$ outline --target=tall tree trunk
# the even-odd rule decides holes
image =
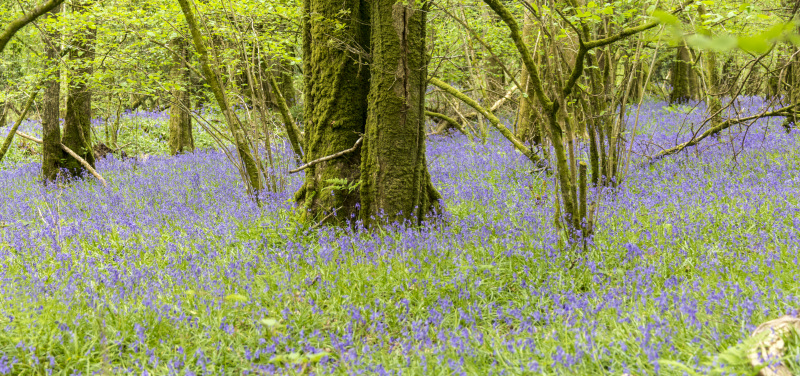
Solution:
[[[282,63],[278,65],[277,76],[278,82],[280,87],[279,88],[281,94],[288,107],[291,107],[297,104],[296,96],[293,79],[292,68],[293,66]]]
[[[516,131],[515,129],[516,137],[526,143],[532,141],[537,144],[541,143],[541,132],[537,131],[542,126],[537,126],[538,110],[535,98],[529,95],[528,87],[530,84],[530,76],[526,68],[523,63],[522,70],[522,77],[520,93],[518,113]],[[526,43],[533,46],[535,42],[533,39],[534,21],[533,15],[526,11],[522,31],[522,35]]]
[[[672,91],[669,98],[671,104],[678,103],[685,103],[691,99],[691,82],[689,77],[692,72],[691,63],[691,55],[689,49],[685,44],[681,44],[677,49],[675,59],[672,68],[672,75],[671,79]]]
[[[721,114],[717,114],[721,109],[720,92],[719,88],[720,80],[717,67],[717,57],[715,52],[711,50],[707,50],[703,52],[704,60],[704,72],[706,87],[706,97],[707,111],[708,115],[713,117],[711,124],[712,127],[717,126],[721,121]],[[705,6],[701,4],[698,8],[698,12],[701,17],[707,13]],[[705,34],[710,37],[711,33],[706,30]]]
[[[91,90],[88,84],[89,77],[94,71],[92,66],[95,54],[95,47],[96,29],[88,26],[84,30],[80,31],[73,37],[71,49],[69,55],[72,67],[70,72],[64,129],[62,143],[94,167],[95,159],[92,151],[91,128]],[[82,164],[72,157],[66,156],[62,167],[66,168],[72,177],[80,177],[86,172]],[[75,1],[73,5],[73,13],[84,13],[91,3]]]
[[[788,90],[785,95],[789,103],[800,107],[800,52],[795,45],[788,44],[790,52],[791,60],[786,69],[786,86]],[[787,13],[792,18],[788,21],[794,21],[796,26],[800,21],[800,12],[798,12],[796,3],[790,0],[783,0],[783,6]],[[797,126],[797,122],[800,121],[800,116],[797,114],[800,108],[795,107],[793,113],[785,119],[783,126],[787,132]],[[800,25],[793,30],[800,33]]]
[[[416,225],[437,205],[440,197],[432,185],[425,158],[425,95],[427,83],[426,30],[426,16],[431,3],[424,1],[420,8],[415,0],[376,0],[372,6],[372,33],[371,38],[372,54],[369,105],[365,139],[362,151],[361,218],[367,223],[383,215],[385,221],[408,220]]]
[[[186,41],[179,37],[172,40],[173,50],[180,55],[180,58],[176,56],[175,61],[171,69],[172,79],[180,86],[172,90],[172,95],[169,126],[169,145],[171,154],[174,155],[187,152],[192,152],[194,149],[194,141],[192,131],[192,121],[190,113],[191,103],[188,88],[191,84],[190,70],[186,67],[184,62],[189,62],[189,56]]]
[[[59,59],[61,40],[61,36],[57,29],[48,32],[49,27],[45,26],[43,37],[43,41],[46,58],[45,65],[48,70],[46,77],[43,82],[44,90],[42,114],[42,153],[43,157],[42,166],[43,178],[45,182],[52,182],[57,179],[60,167],[60,161],[66,157],[61,147],[61,139],[59,109],[60,99],[60,63]],[[48,13],[48,18],[55,18],[61,10],[61,5]]]
[[[304,0],[303,39],[305,91],[304,109],[306,160],[308,162],[352,148],[365,130],[370,73],[365,60],[370,41],[369,2],[365,0]],[[308,210],[309,219],[341,222],[356,218],[360,194],[358,189],[335,189],[345,183],[354,188],[361,179],[361,152],[357,151],[307,168],[305,182],[294,198]],[[347,42],[352,45],[338,46],[329,42],[334,39]],[[344,27],[337,30],[331,20],[338,20]]]

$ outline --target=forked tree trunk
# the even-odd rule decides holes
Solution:
[[[48,70],[47,75],[43,83],[44,89],[42,115],[42,153],[43,157],[42,166],[43,178],[45,182],[52,182],[57,179],[60,167],[60,161],[66,156],[60,146],[61,138],[59,113],[60,95],[60,64],[59,60],[61,34],[56,30],[48,31],[49,27],[44,27],[43,41],[46,58],[45,65]],[[55,18],[61,10],[61,5],[49,12],[47,18]]]
[[[172,90],[172,101],[170,113],[169,130],[169,145],[171,154],[174,155],[194,151],[194,141],[192,131],[192,121],[190,113],[191,105],[190,97],[188,89],[190,85],[190,72],[183,62],[189,62],[189,56],[186,41],[182,38],[175,38],[172,43],[174,51],[180,55],[180,58],[175,57],[175,61],[171,69],[172,78],[180,87]]]
[[[425,158],[425,109],[424,105],[427,80],[426,33],[426,17],[430,4],[427,0],[419,6],[416,0],[375,0],[372,5],[371,66],[371,79],[366,133],[362,150],[361,218],[366,222],[371,222],[382,216],[382,221],[408,220],[417,225],[438,203],[440,196],[432,185]]]
[[[91,90],[88,84],[89,77],[93,72],[93,63],[95,52],[96,29],[88,27],[75,34],[69,56],[74,67],[70,72],[67,100],[65,122],[62,143],[94,167],[95,159],[92,151],[91,130]],[[68,170],[70,175],[74,177],[83,176],[86,171],[82,164],[66,154],[62,167]],[[75,2],[72,9],[76,13],[83,13],[91,4],[86,2]]]
[[[303,40],[305,87],[304,115],[305,127],[305,161],[310,162],[352,148],[365,131],[370,74],[365,53],[362,57],[358,51],[368,52],[370,41],[369,0],[304,0]],[[305,183],[295,196],[296,200],[306,208],[309,219],[342,222],[356,218],[360,196],[357,186],[361,179],[361,153],[357,150],[341,157],[317,164],[306,169]],[[348,42],[348,46],[337,45],[330,42],[334,39]],[[337,30],[332,20],[338,20],[344,27]],[[353,189],[336,189],[347,185]]]

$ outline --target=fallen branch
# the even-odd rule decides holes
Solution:
[[[82,158],[77,154],[66,146],[60,143],[61,149],[74,158],[103,184],[103,186],[107,188],[108,186],[105,180],[87,161]]]
[[[104,187],[108,187],[107,183],[103,177],[84,159],[77,154],[65,145],[60,144],[61,149],[75,159],[95,177],[102,183]],[[42,140],[30,135],[17,131],[16,134],[24,138],[37,143],[42,144],[43,142]]]
[[[363,136],[357,140],[352,148],[341,151],[334,154],[317,159],[295,169],[289,171],[290,174],[298,172],[315,165],[323,162],[337,158],[344,155],[355,151],[361,143],[363,139]]]
[[[444,90],[449,94],[457,98],[466,104],[470,106],[487,118],[494,127],[499,130],[501,134],[513,144],[515,148],[533,162],[538,165],[541,160],[537,155],[520,140],[504,125],[500,121],[492,112],[487,110],[475,101],[448,84],[432,76],[429,80],[430,83]]]
[[[454,119],[446,115],[432,111],[426,110],[425,113],[427,116],[439,118],[452,126],[457,129],[462,133],[466,135],[469,140],[472,141],[472,135],[465,130],[463,126]],[[438,130],[432,134],[437,134],[442,131]]]
[[[517,92],[518,88],[517,86],[513,86],[507,91],[505,95],[497,100],[489,109],[493,114],[498,109],[505,104],[505,102],[513,97],[513,94]],[[464,115],[464,117],[468,119],[477,118],[478,114],[477,112],[472,112]]]
[[[687,148],[695,145],[704,139],[710,136],[720,132],[734,125],[766,117],[779,116],[786,116],[790,114],[792,109],[796,104],[781,108],[780,109],[743,118],[729,119],[717,125],[710,128],[702,134],[672,148],[664,150],[652,157],[649,157],[648,161],[642,164],[643,165],[648,166],[667,156],[678,153]]]

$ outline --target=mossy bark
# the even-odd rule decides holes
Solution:
[[[305,135],[305,161],[309,162],[351,148],[365,131],[370,74],[366,59],[370,41],[370,23],[369,2],[365,0],[304,0],[303,39],[305,91],[304,109]],[[335,189],[334,181],[346,181],[348,186],[355,187],[361,179],[361,154],[358,150],[344,156],[318,164],[306,169],[305,183],[295,196],[296,200],[306,208],[309,219],[342,222],[357,218],[359,209],[360,194],[358,189]],[[331,40],[343,41],[348,45],[334,44]]]
[[[427,80],[426,34],[426,17],[430,2],[423,2],[420,8],[414,0],[377,0],[372,3],[371,67],[371,80],[365,140],[362,150],[361,181],[361,217],[365,222],[382,221],[390,222],[407,220],[418,225],[438,204],[440,196],[432,185],[425,158],[425,109],[424,105]]]
[[[192,131],[192,119],[190,114],[191,104],[190,95],[188,89],[191,83],[190,70],[186,67],[184,62],[190,61],[186,41],[182,38],[176,38],[171,42],[173,49],[179,56],[175,56],[175,60],[171,69],[172,78],[178,86],[172,90],[169,127],[169,145],[171,154],[174,155],[194,151],[194,141]]]
[[[671,104],[679,103],[680,104],[688,102],[691,98],[691,83],[690,74],[692,73],[691,62],[691,55],[689,49],[685,44],[681,44],[677,49],[675,59],[673,63],[671,81],[672,89],[669,100]]]
[[[49,30],[45,27],[45,32],[42,36],[45,54],[45,65],[48,69],[43,84],[44,88],[42,114],[42,153],[43,157],[42,166],[43,178],[45,182],[52,182],[56,180],[59,174],[60,162],[64,157],[64,153],[60,146],[61,142],[60,120],[59,115],[60,93],[60,64],[59,60],[61,34],[56,30]],[[61,9],[61,5],[51,11],[47,16],[56,18]]]
[[[516,137],[524,142],[532,142],[539,145],[542,141],[542,127],[536,125],[541,123],[539,115],[540,111],[537,107],[538,103],[533,96],[529,95],[530,76],[524,64],[523,63],[521,76],[522,78],[520,92],[519,105],[517,117],[517,125],[515,131]],[[533,15],[529,12],[525,12],[522,34],[524,41],[532,46],[535,42],[533,39],[534,21]]]
[[[711,124],[712,128],[721,122],[721,111],[722,105],[719,97],[720,93],[719,87],[720,81],[717,64],[717,56],[715,52],[711,50],[703,51],[704,63],[704,74],[705,78],[707,111],[708,115],[713,117]],[[698,12],[701,17],[707,14],[705,6],[701,4],[698,8]],[[711,37],[710,31],[703,30],[704,35]]]
[[[89,79],[93,72],[93,62],[95,54],[95,47],[96,29],[88,26],[74,35],[69,55],[72,67],[70,72],[63,137],[61,142],[94,167],[95,160],[92,149],[91,126],[91,89],[88,83]],[[66,169],[71,177],[80,177],[84,175],[86,170],[80,162],[66,154],[61,167]],[[91,4],[90,2],[77,2],[73,2],[73,12],[84,13]]]

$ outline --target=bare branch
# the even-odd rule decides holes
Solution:
[[[290,174],[298,172],[315,165],[326,161],[334,159],[355,151],[361,143],[363,139],[363,136],[357,140],[352,148],[341,151],[334,154],[317,159],[295,169],[289,171]]]

